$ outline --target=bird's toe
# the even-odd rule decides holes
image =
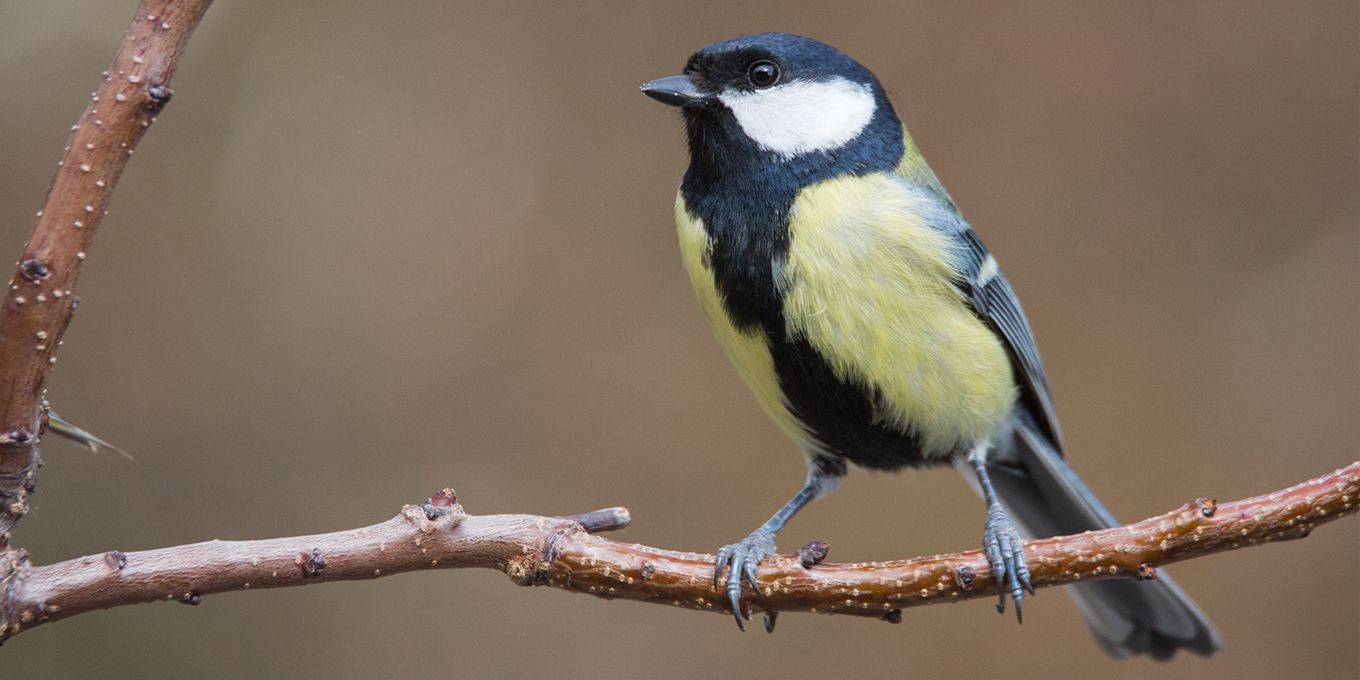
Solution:
[[[728,599],[739,628],[744,631],[744,618],[741,603],[741,582],[744,577],[759,596],[761,594],[757,580],[759,563],[766,557],[773,554],[775,550],[774,537],[767,532],[757,530],[741,542],[723,547],[718,553],[714,574],[715,589],[722,582],[721,573],[726,566],[728,573],[725,585],[725,593]]]

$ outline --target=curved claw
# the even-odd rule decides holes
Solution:
[[[729,585],[727,593],[735,620],[740,630],[744,632],[744,624],[740,602],[740,588],[733,588]]]
[[[723,547],[718,553],[714,574],[714,588],[718,588],[721,581],[721,573],[725,566],[729,568],[728,575],[725,585],[725,593],[731,605],[734,616],[740,629],[744,631],[744,619],[740,600],[742,579],[746,579],[758,595],[763,596],[757,581],[759,563],[766,557],[774,553],[775,547],[773,536],[765,531],[757,530],[741,542]]]
[[[758,561],[749,561],[745,564],[744,573],[753,590],[759,595],[763,597],[764,593],[760,589],[757,579],[757,573]]]
[[[998,612],[1004,613],[1006,596],[1008,591],[1015,606],[1018,622],[1023,622],[1021,605],[1026,590],[1032,595],[1034,591],[1030,581],[1029,571],[1023,553],[1023,543],[1004,511],[998,505],[988,512],[984,533],[984,547],[996,581],[999,600],[997,606]]]
[[[1020,583],[1023,587],[1030,595],[1034,595],[1035,591],[1031,583],[1029,570],[1026,562],[1023,556],[1023,544],[1017,532],[1011,531],[1011,538],[1014,554],[1018,556],[1017,565],[1017,571]]]
[[[726,546],[719,550],[716,557],[716,564],[713,577],[713,585],[716,590],[720,586],[720,576],[722,571],[728,564],[737,546],[735,544]]]

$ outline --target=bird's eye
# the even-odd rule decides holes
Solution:
[[[767,61],[760,61],[751,65],[748,71],[748,80],[755,88],[765,88],[774,84],[778,81],[780,74],[778,67],[774,63]]]

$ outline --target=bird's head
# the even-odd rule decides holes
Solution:
[[[838,160],[861,166],[872,157],[875,167],[886,161],[896,163],[902,151],[901,126],[879,82],[870,71],[840,51],[815,40],[783,33],[766,33],[712,44],[691,55],[682,75],[658,79],[640,87],[652,99],[680,108],[686,120],[692,158],[697,162],[756,161],[782,163],[799,158],[819,164]]]

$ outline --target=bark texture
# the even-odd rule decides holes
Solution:
[[[327,534],[253,541],[214,541],[141,552],[109,552],[45,566],[18,565],[0,626],[0,640],[37,625],[99,609],[168,599],[197,605],[205,595],[238,590],[286,587],[341,580],[373,579],[414,570],[469,568],[499,569],[518,585],[544,585],[608,599],[618,598],[731,614],[730,604],[713,582],[714,557],[611,541],[590,533],[627,527],[628,513],[620,507],[572,517],[516,515],[468,516],[449,489],[422,505],[406,505],[398,516],[382,524]],[[1202,499],[1163,515],[1113,529],[1028,542],[1024,546],[1035,589],[1106,578],[1156,579],[1157,567],[1214,553],[1305,536],[1317,526],[1360,510],[1360,464],[1356,464],[1276,493],[1224,504]],[[761,596],[748,590],[742,600],[743,612],[802,612],[872,616],[896,623],[908,607],[996,596],[996,582],[981,550],[907,560],[851,564],[819,564],[827,546],[813,543],[797,553],[767,559],[760,568]]]

